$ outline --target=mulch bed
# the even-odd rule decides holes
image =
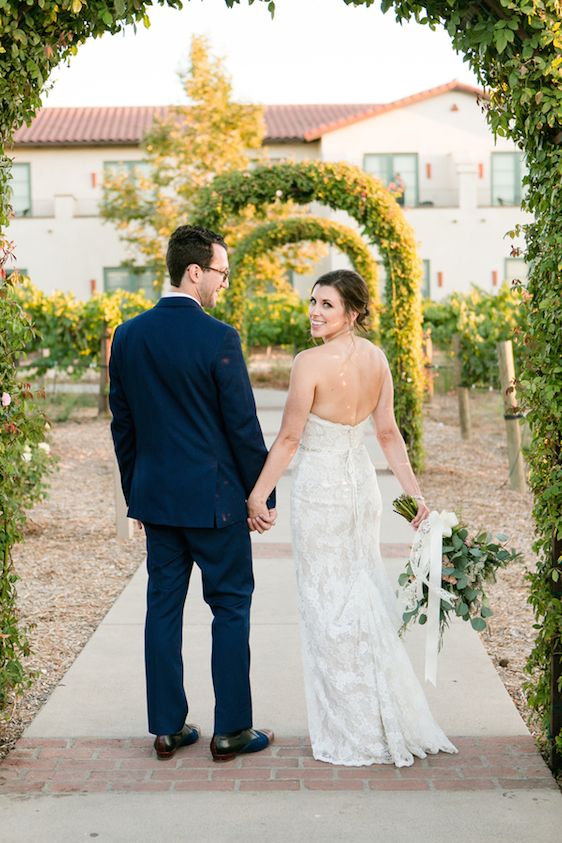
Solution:
[[[539,739],[539,728],[536,718],[528,707],[523,689],[525,680],[524,665],[532,648],[535,636],[533,611],[527,601],[529,590],[526,574],[535,569],[536,561],[532,548],[534,537],[532,517],[532,497],[529,492],[519,493],[509,488],[507,447],[501,400],[497,393],[475,392],[471,397],[473,436],[469,442],[463,441],[460,436],[456,395],[435,395],[432,404],[425,407],[424,440],[427,453],[426,468],[420,482],[431,508],[455,510],[461,522],[473,529],[508,534],[509,544],[522,552],[522,559],[499,572],[497,582],[488,588],[493,615],[483,636],[483,642],[505,686],[531,732]]]
[[[0,758],[8,752],[63,676],[144,558],[144,537],[138,532],[130,542],[120,542],[115,538],[113,499],[113,456],[107,421],[98,419],[94,408],[76,409],[69,421],[53,426],[52,449],[61,462],[51,479],[49,499],[32,510],[24,542],[14,550],[15,565],[21,580],[18,585],[22,622],[35,624],[30,634],[34,650],[27,667],[38,672],[38,679],[17,704],[8,722],[0,722]],[[460,439],[455,395],[437,395],[425,409],[425,440],[427,468],[420,481],[431,507],[452,509],[471,526],[509,534],[512,545],[524,551],[524,560],[501,573],[490,594],[494,615],[483,641],[506,687],[533,734],[539,734],[523,694],[523,667],[533,642],[533,614],[526,600],[529,589],[524,575],[536,564],[531,549],[533,538],[530,495],[514,493],[508,488],[505,434],[497,393],[472,395],[474,438],[467,444]]]

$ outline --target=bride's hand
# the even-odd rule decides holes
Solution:
[[[247,500],[248,517],[252,519],[256,518],[258,516],[268,516],[268,511],[266,499],[257,497],[252,491]]]
[[[425,502],[426,501],[418,501],[418,509],[416,515],[412,521],[411,524],[412,527],[417,530],[421,524],[429,515],[430,511]]]
[[[268,516],[259,515],[254,518],[248,518],[247,521],[250,532],[255,531],[263,533],[275,526],[276,520],[276,509],[268,510]]]
[[[250,531],[257,531],[262,533],[268,530],[274,525],[276,514],[275,510],[269,510],[265,499],[258,498],[251,493],[247,501],[248,519],[248,524]]]

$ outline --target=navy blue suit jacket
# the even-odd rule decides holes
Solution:
[[[263,466],[267,453],[237,332],[230,326],[210,317],[193,299],[179,296],[162,298],[155,307],[120,325],[115,332],[110,361],[110,405],[113,416],[111,428],[129,516],[142,522],[183,527],[223,527],[246,518],[246,500]],[[276,504],[273,495],[268,502],[270,508]]]

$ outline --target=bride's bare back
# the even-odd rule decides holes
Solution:
[[[314,398],[309,412],[333,422],[348,425],[356,425],[370,416],[377,406],[387,370],[386,360],[381,350],[365,339],[353,335],[309,350],[302,355],[303,368],[309,369],[315,381]]]
[[[355,322],[360,326],[367,313],[367,291],[363,290],[365,302],[361,300],[361,287],[365,283],[351,272],[352,278],[345,278],[345,270],[323,276],[312,290],[309,311],[312,337],[324,340],[324,344],[304,351],[295,357],[280,431],[270,451],[264,467],[248,501],[250,529],[265,530],[271,525],[265,501],[295,454],[311,413],[332,423],[354,426],[371,417],[379,443],[393,473],[405,492],[420,497],[419,485],[410,465],[405,444],[395,419],[393,405],[393,384],[390,369],[384,353],[369,341],[354,334]],[[412,525],[415,529],[429,513],[422,500]],[[342,295],[331,281],[346,282]],[[355,310],[355,319],[349,316]]]

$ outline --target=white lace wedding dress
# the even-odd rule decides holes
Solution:
[[[431,716],[427,701],[397,632],[400,625],[399,605],[382,565],[379,542],[382,503],[376,473],[363,441],[364,422],[355,426],[341,425],[310,414],[293,471],[291,514],[300,613],[305,684],[311,745],[315,759],[342,765],[360,766],[386,762],[405,767],[429,753],[457,751]]]

